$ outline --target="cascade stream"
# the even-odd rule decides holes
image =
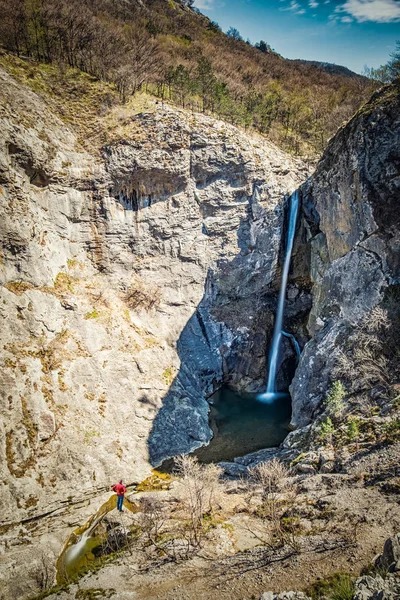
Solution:
[[[289,216],[287,237],[284,262],[280,289],[275,321],[269,360],[268,379],[266,393],[258,395],[258,400],[268,403],[273,402],[279,395],[276,391],[276,375],[278,356],[281,338],[283,333],[282,329],[283,316],[288,276],[296,226],[298,210],[299,198],[298,190],[290,196],[289,207]],[[295,338],[290,334],[283,334],[288,337]]]

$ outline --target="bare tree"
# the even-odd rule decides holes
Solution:
[[[188,518],[188,526],[186,529],[186,535],[188,543],[195,548],[200,547],[202,543],[206,530],[203,518],[207,514],[212,514],[216,507],[218,501],[219,481],[221,470],[218,466],[213,464],[207,465],[203,465],[199,464],[196,458],[188,456],[182,456],[175,460],[178,473],[181,477],[178,490],[180,498]]]
[[[271,461],[260,463],[249,470],[250,481],[257,487],[261,496],[262,503],[260,508],[257,512],[258,516],[270,526],[272,540],[272,544],[277,543],[282,546],[286,544],[290,545],[293,549],[298,550],[298,545],[295,536],[295,529],[293,526],[294,521],[289,518],[284,522],[281,521],[284,514],[293,504],[296,492],[296,487],[291,478],[289,469],[281,462],[277,458],[273,458]]]

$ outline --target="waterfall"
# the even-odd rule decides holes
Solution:
[[[278,396],[275,389],[276,383],[276,374],[278,355],[282,333],[282,326],[286,289],[290,263],[295,233],[298,209],[299,199],[298,191],[295,191],[291,196],[289,204],[289,218],[286,245],[284,262],[282,274],[281,284],[276,314],[272,341],[269,360],[269,369],[266,393],[259,395],[258,400],[265,402],[271,402]]]
[[[281,332],[283,336],[284,336],[291,340],[292,343],[296,353],[297,359],[298,359],[301,353],[300,345],[294,335],[286,332],[282,330]]]

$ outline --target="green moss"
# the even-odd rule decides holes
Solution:
[[[84,443],[89,446],[93,445],[93,442],[94,438],[99,438],[100,436],[100,432],[96,430],[92,429],[87,429],[84,433]]]
[[[172,481],[170,474],[163,473],[153,470],[152,474],[137,486],[136,491],[141,492],[160,491],[168,489]]]
[[[174,378],[175,374],[175,370],[173,366],[169,366],[171,367],[166,368],[163,373],[162,375],[165,385],[170,385],[172,382]]]
[[[295,466],[303,460],[307,455],[306,453],[302,452],[291,462],[291,465],[292,467]]]
[[[92,310],[92,311],[85,314],[85,319],[97,319],[100,315],[96,308]]]
[[[56,277],[54,281],[54,287],[57,292],[69,292],[73,293],[73,287],[74,279],[68,274],[63,272],[59,272]]]
[[[81,589],[76,593],[75,598],[78,600],[95,600],[99,598],[111,598],[117,591],[113,588],[107,589],[107,590],[99,588],[88,588],[86,589]]]

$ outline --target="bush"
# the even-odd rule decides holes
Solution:
[[[336,573],[324,580],[317,581],[305,590],[306,595],[310,596],[314,600],[324,599],[329,600],[352,600],[354,593],[354,584],[349,573]]]
[[[400,439],[400,419],[396,418],[384,424],[383,429],[387,440],[391,442],[394,442]]]
[[[286,465],[281,462],[275,457],[271,461],[260,463],[249,470],[250,481],[261,489],[262,506],[256,512],[261,519],[266,520],[268,533],[272,536],[272,540],[280,546],[287,544],[297,551],[299,547],[295,537],[299,533],[300,527],[300,523],[297,515],[287,514],[288,509],[293,503],[295,496],[295,485],[293,481],[290,477],[290,471]]]
[[[359,437],[360,433],[360,420],[356,417],[349,417],[347,424],[346,435],[349,441],[353,441]]]
[[[326,441],[332,442],[332,437],[335,432],[335,428],[333,424],[331,419],[329,417],[323,422],[322,422],[319,428],[318,433],[319,437],[322,442],[328,442]]]
[[[187,517],[186,527],[181,533],[186,537],[188,544],[191,548],[200,548],[206,531],[206,525],[204,521],[204,515],[212,515],[218,505],[219,479],[222,471],[221,468],[213,464],[205,465],[199,464],[197,458],[189,456],[180,456],[175,461],[177,472],[181,479],[178,488],[178,492]]]
[[[330,390],[325,402],[326,408],[329,415],[337,418],[340,417],[343,412],[344,408],[344,402],[343,402],[346,392],[344,387],[340,380],[334,382],[330,389]]]
[[[148,310],[159,304],[160,300],[160,289],[154,285],[145,284],[143,281],[138,278],[130,284],[125,294],[124,300],[129,308],[133,310],[141,308],[145,310]]]

